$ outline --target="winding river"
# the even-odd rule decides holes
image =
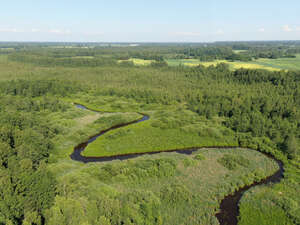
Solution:
[[[142,155],[149,154],[149,155],[156,154],[163,152],[176,152],[181,154],[185,154],[189,155],[198,150],[202,148],[219,148],[226,149],[239,148],[237,147],[227,147],[229,146],[221,147],[196,147],[181,149],[167,150],[155,152],[149,152],[120,155],[105,157],[86,157],[81,155],[81,153],[87,146],[89,144],[96,140],[99,137],[112,130],[127,126],[135,123],[139,123],[148,120],[150,116],[139,113],[143,116],[141,119],[126,123],[113,126],[107,129],[101,131],[97,134],[91,137],[86,141],[74,147],[74,151],[70,156],[72,160],[74,160],[86,163],[93,162],[106,162],[114,160],[125,160],[138,157]],[[279,166],[279,170],[272,175],[250,185],[245,186],[239,189],[233,193],[228,195],[221,201],[220,206],[220,211],[216,215],[218,220],[221,225],[238,225],[239,207],[239,202],[244,192],[255,186],[269,184],[274,183],[278,183],[283,177],[283,163],[272,156],[265,153],[263,154],[272,159],[276,161]],[[81,109],[85,110],[89,110],[95,112],[101,112],[99,111],[92,110],[80,104],[75,104],[75,106]]]

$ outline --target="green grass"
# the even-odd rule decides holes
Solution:
[[[298,217],[298,222],[300,217],[299,214],[300,210],[296,200],[284,201],[280,203],[277,199],[287,194],[287,190],[284,192],[275,189],[275,190],[266,186],[264,187],[260,187],[254,188],[247,192],[242,198],[240,205],[240,218],[239,225],[280,225],[288,225],[297,224],[297,222],[294,223],[290,216],[286,216],[286,210],[284,209],[291,208],[289,209],[294,212],[293,218]]]
[[[166,150],[178,149],[197,146],[237,146],[238,144],[229,129],[221,126],[220,122],[210,122],[203,118],[199,117],[193,112],[186,110],[179,110],[175,111],[167,111],[145,112],[146,114],[150,115],[150,120],[135,124],[126,127],[111,131],[100,137],[94,142],[89,145],[82,154],[86,156],[107,156],[140,152],[152,152]]]
[[[281,225],[300,224],[300,195],[298,194],[300,191],[299,181],[300,179],[300,174],[296,172],[299,167],[300,163],[299,159],[287,164],[286,162],[284,169],[284,179],[279,183],[275,185],[271,186],[259,186],[251,189],[245,193],[242,198],[239,205],[240,209],[240,220],[239,225],[250,225],[254,224],[273,225]]]

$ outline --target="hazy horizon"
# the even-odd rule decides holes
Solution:
[[[103,41],[21,41],[23,40],[17,41],[0,41],[0,43],[18,43],[16,44],[23,43],[29,43],[27,44],[33,43],[31,44],[38,43],[51,43],[66,44],[64,43],[71,44],[79,44],[83,43],[90,44],[204,44],[225,43],[238,43],[259,42],[300,42],[300,37],[299,39],[291,40],[286,39],[284,40],[237,40],[229,41],[225,40],[206,42],[201,42],[193,41],[195,42],[176,41],[172,42],[164,41],[159,42],[158,40],[157,42],[151,41],[147,42],[139,41],[133,42],[135,41],[130,42],[130,41]]]

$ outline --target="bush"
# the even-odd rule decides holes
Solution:
[[[177,204],[180,202],[188,202],[192,200],[192,194],[187,187],[181,184],[171,184],[173,185],[168,185],[162,188],[161,193],[161,199],[165,202],[169,204]]]
[[[176,164],[175,160],[167,159],[156,159],[154,160],[142,160],[135,162],[131,164],[130,163],[118,164],[108,164],[102,167],[97,174],[99,178],[103,181],[110,182],[113,180],[124,181],[129,180],[132,182],[137,182],[145,180],[147,178],[152,178],[156,177],[159,178],[166,177],[170,177],[174,176],[176,169]],[[125,180],[124,179],[125,176]]]
[[[233,155],[225,154],[222,158],[218,159],[218,162],[225,167],[230,170],[233,170],[237,168],[238,166],[249,167],[250,161],[244,157],[240,155]]]
[[[202,160],[205,160],[206,159],[202,154],[198,154],[194,156],[195,161],[196,160],[200,160],[198,161]]]

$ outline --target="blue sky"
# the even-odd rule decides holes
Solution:
[[[142,0],[64,0],[12,0],[1,2],[0,25],[0,41],[85,41],[108,42],[202,42],[244,40],[300,40],[300,0],[225,0],[150,0],[146,1]]]

